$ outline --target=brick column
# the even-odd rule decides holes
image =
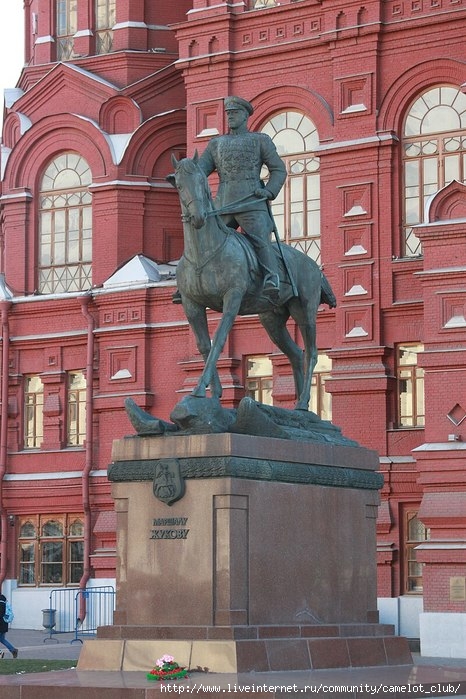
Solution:
[[[466,186],[453,181],[437,194],[430,203],[425,223],[416,230],[423,246],[424,268],[418,275],[422,284],[424,307],[424,352],[419,359],[425,373],[426,418],[425,443],[413,451],[417,462],[418,482],[424,492],[418,518],[430,529],[430,540],[417,547],[417,559],[423,563],[424,611],[420,617],[421,653],[432,656],[466,657],[464,641],[466,630],[466,489],[465,474],[466,436],[466,303],[464,258],[466,209]]]

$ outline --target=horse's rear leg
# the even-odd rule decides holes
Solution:
[[[287,310],[281,309],[281,312],[274,311],[259,314],[260,321],[273,342],[288,358],[290,362],[293,374],[295,386],[296,396],[300,397],[303,391],[304,379],[303,351],[294,341],[290,335],[286,326],[289,315]]]
[[[198,350],[206,363],[208,359],[211,348],[211,342],[208,327],[206,311],[205,307],[198,305],[184,298],[183,302],[184,310],[190,326],[194,333]],[[217,370],[215,368],[211,375],[210,383],[211,393],[213,397],[221,398],[222,393],[222,389]],[[199,397],[205,397],[206,389],[206,385],[200,384],[204,375],[205,369],[196,387],[192,393]]]
[[[295,409],[305,410],[309,410],[309,405],[311,389],[311,385],[314,369],[317,363],[318,355],[316,343],[316,322],[300,322],[299,325],[300,331],[303,338],[305,348],[304,357],[304,382],[302,390],[298,397],[298,400]]]

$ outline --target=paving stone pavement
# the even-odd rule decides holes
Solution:
[[[75,641],[75,633],[53,634],[51,638],[49,633],[44,631],[15,629],[11,629],[6,636],[7,640],[19,650],[18,657],[30,659],[63,659],[78,660],[82,644],[81,640]],[[4,658],[11,658],[10,652],[0,644],[0,652],[4,651]]]

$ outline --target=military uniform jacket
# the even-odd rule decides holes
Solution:
[[[239,134],[230,134],[213,138],[199,160],[199,165],[207,176],[216,171],[219,177],[219,186],[215,202],[217,208],[223,207],[247,196],[262,186],[261,177],[262,166],[266,165],[269,171],[269,178],[265,187],[276,197],[284,183],[286,176],[286,169],[270,137],[265,134],[254,132],[246,132]],[[252,199],[247,210],[263,209],[268,205],[261,199]]]

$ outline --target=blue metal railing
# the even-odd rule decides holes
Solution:
[[[111,586],[101,586],[82,589],[62,588],[51,590],[49,598],[49,609],[43,610],[43,625],[49,633],[49,640],[54,635],[62,633],[75,633],[75,640],[81,641],[81,637],[95,635],[96,631],[99,626],[113,625],[113,614],[115,607],[115,589]],[[80,610],[85,609],[84,619],[79,619]]]
[[[83,590],[79,590],[76,596],[75,633],[75,640],[79,640],[79,636],[83,636],[95,635],[98,627],[103,626],[108,626],[113,624],[113,615],[115,608],[115,591],[113,587],[109,586],[100,588],[87,588]],[[83,620],[78,619],[78,614],[81,604],[81,597],[85,603],[86,609],[86,615]]]

